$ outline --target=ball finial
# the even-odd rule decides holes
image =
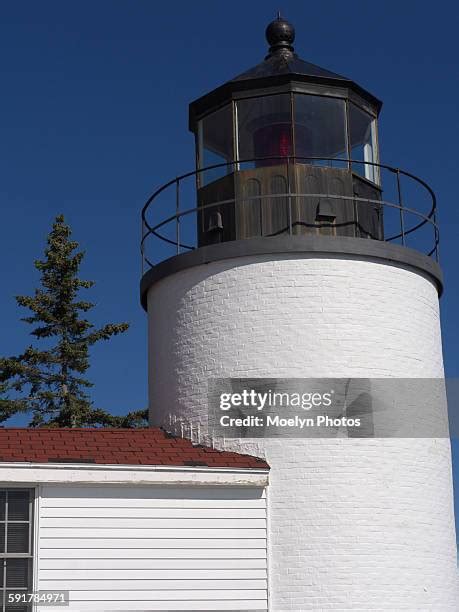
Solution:
[[[278,12],[277,18],[268,25],[266,29],[266,37],[267,41],[270,46],[269,51],[269,56],[277,52],[282,51],[293,52],[293,48],[292,44],[295,38],[295,29],[288,21],[281,17],[280,12]]]

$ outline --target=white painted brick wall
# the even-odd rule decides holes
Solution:
[[[205,433],[207,412],[207,379],[214,377],[443,377],[443,372],[437,291],[430,281],[411,270],[372,261],[331,257],[326,258],[276,255],[241,258],[198,266],[163,279],[151,288],[148,298],[149,322],[149,381],[152,424],[167,422],[175,414]],[[272,610],[435,611],[459,611],[458,583],[449,441],[445,439],[379,440],[276,440],[225,442],[238,450],[266,456],[272,468],[269,491],[270,533],[270,593]]]

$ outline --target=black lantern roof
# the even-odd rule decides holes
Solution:
[[[269,24],[266,30],[266,37],[270,46],[268,54],[262,62],[194,101],[190,104],[189,113],[190,128],[193,132],[196,120],[208,112],[217,108],[232,99],[252,90],[256,90],[258,94],[262,92],[267,93],[275,87],[297,83],[316,85],[327,95],[327,90],[339,88],[355,94],[367,102],[377,114],[381,110],[382,102],[362,87],[347,77],[337,74],[301,59],[294,51],[293,44],[295,36],[295,31],[293,26],[279,15],[276,19]]]

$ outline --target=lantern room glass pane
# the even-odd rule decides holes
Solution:
[[[214,165],[221,164],[233,161],[234,157],[233,152],[233,129],[232,106],[229,104],[224,107],[205,117],[198,124],[198,167],[203,168]],[[201,185],[211,182],[233,171],[234,167],[229,166],[214,169],[201,173]]]
[[[350,134],[350,147],[351,159],[355,160],[363,163],[352,163],[353,171],[358,174],[375,183],[379,184],[379,174],[378,169],[369,163],[378,163],[378,158],[376,140],[376,119],[369,114],[352,103],[350,103],[349,110]]]
[[[244,168],[281,164],[284,158],[293,154],[292,137],[291,101],[289,94],[277,94],[241,100],[237,101],[238,145],[238,160],[245,160],[258,159],[258,161],[248,164],[244,164]],[[260,158],[272,158],[264,160]]]
[[[306,159],[296,161],[334,167],[347,167],[347,162],[338,160],[347,160],[346,129],[346,121],[345,100],[338,98],[300,94],[294,94],[294,122],[295,156]],[[323,159],[310,159],[312,158],[325,158]]]

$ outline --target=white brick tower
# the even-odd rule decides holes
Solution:
[[[406,173],[379,163],[376,128],[381,102],[354,82],[301,60],[293,51],[294,29],[280,17],[267,27],[269,54],[261,64],[190,104],[190,125],[197,142],[197,200],[187,199],[186,178],[171,183],[173,209],[156,225],[148,221],[149,210],[167,193],[166,185],[151,198],[144,210],[144,253],[151,238],[176,247],[178,253],[162,260],[144,273],[141,286],[142,302],[149,316],[149,394],[152,425],[160,425],[198,441],[264,457],[271,466],[269,493],[269,568],[270,610],[457,611],[459,604],[450,448],[448,437],[283,439],[279,438],[212,439],[208,426],[208,383],[213,378],[444,378],[439,312],[442,279],[437,260],[438,231],[435,222],[435,197],[425,183]],[[432,231],[432,240],[427,247],[427,229]]]

